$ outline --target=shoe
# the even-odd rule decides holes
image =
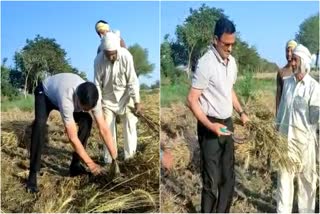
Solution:
[[[83,165],[79,164],[75,165],[70,166],[69,172],[71,177],[79,176],[80,175],[89,174],[89,173],[85,168]]]

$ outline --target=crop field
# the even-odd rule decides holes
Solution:
[[[149,120],[140,119],[138,123],[138,147],[136,156],[131,159],[124,161],[123,146],[123,137],[121,127],[118,123],[118,146],[120,170],[122,174],[121,179],[112,179],[111,175],[95,176],[84,175],[77,177],[69,177],[68,171],[73,149],[66,136],[59,112],[55,111],[51,112],[47,125],[48,133],[42,157],[41,171],[38,176],[39,194],[26,193],[25,184],[28,174],[29,162],[29,150],[31,131],[31,124],[34,116],[32,111],[21,111],[17,107],[2,113],[1,127],[1,212],[36,212],[40,213],[49,212],[159,212],[159,206],[159,93],[159,89],[148,92],[142,92],[142,102],[144,109],[143,116]],[[88,153],[96,162],[102,164],[102,142],[94,125],[87,146]],[[107,173],[110,166],[105,165]]]
[[[294,166],[285,155],[278,154],[285,154],[286,142],[281,137],[276,134],[274,123],[275,111],[275,83],[274,78],[269,77],[266,79],[254,78],[254,84],[255,90],[246,104],[245,108],[249,115],[251,122],[245,127],[239,124],[237,116],[233,115],[235,129],[235,133],[244,136],[249,132],[252,136],[248,140],[241,144],[235,143],[235,163],[236,183],[232,206],[230,211],[234,213],[239,213],[246,212],[255,213],[276,212],[277,167],[281,166],[290,168]],[[173,169],[170,172],[162,168],[160,189],[161,193],[161,212],[200,212],[201,193],[202,183],[200,171],[200,150],[197,138],[196,128],[197,123],[192,113],[183,102],[177,102],[161,108],[161,140],[168,145],[174,157]],[[293,211],[298,213],[297,198],[295,194]],[[319,189],[317,190],[317,197],[316,210],[319,210]],[[265,87],[265,82],[269,82],[269,86]],[[240,86],[236,86],[238,90],[242,90]]]

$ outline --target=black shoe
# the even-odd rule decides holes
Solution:
[[[37,173],[31,172],[30,171],[28,178],[26,187],[26,191],[30,193],[35,193],[39,192],[37,185]]]
[[[69,172],[71,177],[77,176],[81,175],[88,174],[88,170],[87,172],[85,168],[83,165],[79,164],[75,165],[70,166]]]
[[[36,186],[38,185],[27,183],[26,190],[28,193],[38,193],[39,191],[38,187]]]

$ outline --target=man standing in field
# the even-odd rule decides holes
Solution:
[[[278,196],[277,209],[277,213],[291,213],[294,194],[294,178],[297,177],[298,183],[298,202],[299,212],[304,213],[314,213],[315,209],[316,184],[317,180],[316,156],[318,151],[316,148],[316,140],[315,129],[319,126],[320,96],[320,84],[309,75],[311,59],[311,54],[307,48],[300,44],[293,50],[292,62],[291,63],[294,75],[284,80],[283,90],[279,107],[277,118],[277,124],[279,124],[279,132],[287,136],[288,142],[288,151],[289,155],[294,161],[298,163],[298,167],[291,173],[285,169],[280,169],[278,173],[278,179],[277,192]]]
[[[137,145],[137,137],[136,124],[138,120],[136,116],[141,111],[140,102],[139,82],[135,70],[132,56],[127,49],[120,47],[120,38],[112,32],[108,32],[103,38],[101,44],[102,51],[96,56],[94,63],[94,80],[99,90],[102,100],[102,107],[106,121],[111,130],[114,139],[115,147],[116,145],[116,127],[115,120],[117,115],[119,115],[123,126],[124,140],[124,151],[125,159],[131,158],[135,154]],[[111,163],[112,160],[110,155],[109,150],[105,149],[104,158],[105,163]]]
[[[234,189],[235,178],[234,169],[234,143],[229,131],[224,132],[221,128],[226,128],[233,132],[232,113],[233,108],[237,111],[244,125],[249,120],[246,114],[243,110],[234,91],[233,86],[236,81],[237,73],[237,66],[235,60],[231,55],[232,47],[235,42],[235,26],[231,21],[225,18],[221,18],[217,22],[214,29],[213,42],[208,51],[199,59],[197,67],[192,80],[192,86],[189,92],[188,98],[188,105],[198,121],[198,140],[200,145],[203,186],[201,200],[201,213],[222,212],[229,212],[231,206]]]
[[[293,74],[292,67],[292,54],[293,50],[297,45],[297,44],[294,40],[290,40],[286,43],[285,52],[286,50],[286,55],[287,63],[277,74],[277,82],[276,101],[276,115],[277,115],[279,104],[280,104],[281,96],[283,88],[283,84],[284,78],[286,78],[292,75]]]
[[[100,101],[98,101],[98,90],[94,83],[90,82],[85,82],[82,78],[75,74],[67,73],[61,73],[47,78],[35,88],[35,119],[33,123],[32,130],[30,154],[30,170],[27,185],[27,191],[34,192],[38,192],[37,181],[37,173],[40,169],[41,161],[41,154],[45,139],[45,135],[46,123],[49,115],[52,110],[58,110],[61,114],[63,120],[67,135],[75,151],[73,154],[70,169],[70,176],[75,176],[87,173],[85,169],[80,162],[80,158],[95,176],[101,172],[101,167],[94,162],[88,155],[85,150],[86,144],[89,137],[92,125],[92,118],[88,112],[92,110],[95,119],[101,136],[105,144],[112,155],[113,160],[117,158],[117,154],[112,141],[112,135],[106,124],[102,113]]]
[[[111,31],[108,22],[107,22],[103,20],[100,20],[95,24],[95,28],[96,32],[101,39],[106,35],[106,33],[110,32]],[[125,42],[124,41],[121,37],[120,35],[120,31],[118,31],[114,32],[114,33],[119,36],[120,40],[120,46],[126,48]],[[101,51],[101,47],[99,45],[97,53],[99,53]]]

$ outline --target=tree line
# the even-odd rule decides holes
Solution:
[[[86,72],[78,70],[77,68],[72,66],[69,59],[67,59],[67,52],[59,45],[55,39],[51,38],[45,38],[37,34],[33,40],[27,39],[26,44],[20,51],[15,52],[13,58],[14,66],[9,68],[6,64],[8,58],[4,58],[1,64],[1,97],[6,97],[11,100],[15,98],[22,90],[25,96],[33,92],[38,83],[44,79],[45,77],[59,73],[73,73],[77,74],[87,81]],[[148,76],[154,69],[154,65],[148,61],[148,50],[143,48],[139,44],[135,44],[127,48],[133,56],[136,71],[138,76],[140,75],[144,75]]]
[[[213,31],[216,21],[222,17],[229,18],[222,9],[206,6],[204,3],[199,9],[189,9],[190,14],[181,25],[177,25],[175,33],[176,37],[176,40],[171,39],[169,34],[165,35],[164,41],[161,45],[161,79],[166,78],[172,80],[169,82],[174,83],[183,73],[179,67],[179,66],[184,65],[188,78],[191,75],[195,68],[197,61],[206,51],[212,40]],[[240,75],[246,71],[257,72],[276,72],[280,69],[276,64],[261,57],[257,51],[256,47],[250,45],[242,39],[239,32],[236,33],[236,42],[233,48],[232,54],[236,59]],[[296,35],[296,40],[309,48],[312,53],[319,52],[319,14],[307,18],[300,26],[300,30]]]

